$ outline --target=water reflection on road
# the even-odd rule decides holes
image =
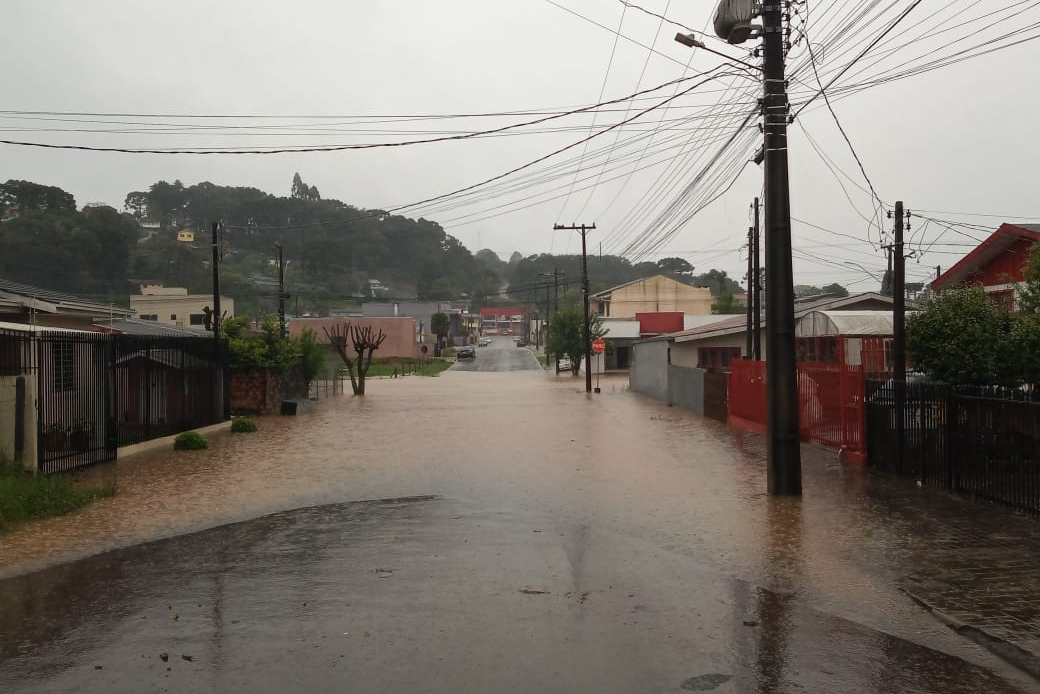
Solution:
[[[257,435],[215,435],[208,451],[139,456],[89,473],[117,480],[120,493],[70,517],[54,519],[0,537],[3,576],[117,547],[124,549],[0,582],[0,625],[20,625],[0,638],[0,690],[36,672],[25,691],[72,691],[78,678],[97,683],[91,691],[153,691],[160,683],[174,691],[283,691],[305,686],[312,692],[353,681],[352,691],[671,691],[711,687],[720,691],[1025,692],[988,673],[1001,664],[923,615],[892,587],[892,565],[872,553],[861,532],[877,513],[861,473],[843,468],[824,454],[805,463],[820,473],[807,479],[805,501],[767,498],[759,442],[716,424],[626,391],[624,380],[604,379],[602,396],[585,396],[580,380],[533,371],[473,374],[450,371],[439,377],[373,380],[364,399],[344,396],[296,418],[264,418]],[[136,543],[208,528],[205,532],[148,545]],[[302,510],[223,527],[213,527],[298,507]]]

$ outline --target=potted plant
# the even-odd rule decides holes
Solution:
[[[68,433],[64,426],[58,423],[54,423],[44,426],[42,438],[44,450],[48,452],[55,452],[65,450],[68,443]]]
[[[84,419],[79,419],[74,422],[70,428],[69,440],[70,448],[77,452],[82,452],[87,451],[90,447],[93,430],[92,424]]]

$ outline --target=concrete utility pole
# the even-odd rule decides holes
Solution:
[[[893,373],[895,416],[896,461],[898,471],[903,469],[905,430],[905,400],[906,380],[905,357],[905,262],[906,258],[904,250],[904,210],[902,201],[896,201],[894,213],[889,212],[889,217],[894,219],[894,243],[889,249],[893,264]]]
[[[219,272],[220,254],[220,231],[222,224],[219,222],[212,222],[212,263],[213,285],[213,307],[212,326],[215,340],[219,343],[221,332],[221,317],[220,294]]]
[[[287,296],[284,283],[285,269],[285,265],[283,255],[283,249],[280,243],[276,243],[274,247],[277,251],[278,255],[279,281],[278,300],[278,310],[280,329],[280,336],[284,339],[287,334],[286,328],[285,305],[285,300]]]
[[[761,280],[760,245],[760,223],[759,198],[755,197],[754,202],[753,253],[754,258],[753,263],[753,296],[754,306],[753,329],[753,358],[761,361],[761,323],[762,319],[761,292],[762,285]]]
[[[767,325],[767,420],[768,492],[773,495],[801,495],[801,477],[797,377],[794,325],[794,300],[791,240],[787,126],[790,117],[785,74],[785,3],[775,0],[759,5],[749,0],[720,0],[713,25],[717,35],[733,44],[743,43],[757,29],[750,23],[757,12],[762,18],[761,28],[764,86],[763,111],[765,194]]]
[[[554,230],[560,230],[579,231],[582,241],[582,288],[584,315],[584,327],[583,331],[586,393],[592,393],[591,362],[590,308],[589,286],[587,267],[587,253],[586,238],[588,232],[596,229],[595,222],[591,225],[573,225],[567,226],[558,224],[554,225]]]

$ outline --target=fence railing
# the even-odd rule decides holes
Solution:
[[[867,405],[868,460],[870,466],[915,478],[924,484],[984,499],[1040,516],[1040,403],[1030,400],[1034,397],[1022,390],[971,389],[916,383],[907,383],[903,417],[904,443],[902,452],[896,449],[896,419],[893,384],[889,382],[875,384]]]
[[[0,331],[0,390],[7,389],[16,405],[15,421],[8,428],[16,440],[13,449],[19,453],[26,453],[24,421],[36,443],[33,451],[36,468],[43,474],[65,471],[115,458],[118,447],[222,421],[227,417],[228,371],[225,367],[226,348],[210,339],[186,337],[148,337],[69,330],[6,331]]]
[[[114,361],[112,366],[114,378],[113,410],[118,430],[118,445],[128,445],[223,421],[226,416],[229,385],[223,354],[217,354],[214,340],[190,337],[152,337],[125,335],[113,335]]]

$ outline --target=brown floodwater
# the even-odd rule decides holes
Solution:
[[[643,559],[679,557],[812,605],[816,609],[979,662],[990,662],[988,655],[933,621],[896,590],[893,581],[911,571],[915,548],[911,527],[929,521],[894,492],[891,481],[875,480],[822,449],[806,448],[804,499],[767,497],[762,440],[627,390],[627,377],[603,378],[601,395],[585,395],[582,379],[534,371],[464,372],[452,370],[436,378],[373,379],[365,397],[337,396],[296,417],[261,417],[257,434],[214,434],[208,450],[185,452],[167,450],[130,457],[81,473],[83,484],[116,484],[117,494],[70,516],[34,523],[0,536],[0,577],[8,577],[105,551],[292,509],[345,502],[427,496],[456,500],[472,509],[545,519],[585,533],[605,529],[653,548]]]

